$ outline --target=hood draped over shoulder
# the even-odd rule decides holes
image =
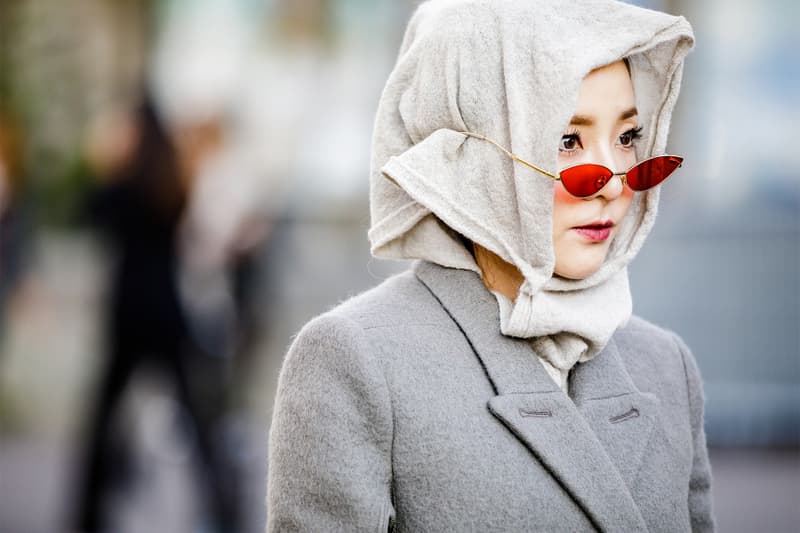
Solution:
[[[408,25],[396,65],[382,93],[374,127],[370,185],[371,225],[369,236],[372,252],[377,257],[427,260],[443,266],[480,272],[461,236],[493,252],[519,269],[525,280],[514,303],[498,295],[502,330],[507,335],[533,339],[534,347],[565,385],[568,368],[599,353],[615,330],[629,319],[632,308],[626,266],[642,245],[655,220],[660,188],[637,194],[600,269],[582,281],[553,276],[554,261],[552,237],[553,181],[517,163],[490,143],[459,133],[467,130],[493,139],[519,156],[552,172],[557,170],[558,143],[577,105],[581,81],[591,70],[628,57],[643,138],[637,149],[638,159],[664,153],[672,110],[679,92],[684,57],[694,45],[691,27],[685,19],[611,0],[431,0],[420,5]]]

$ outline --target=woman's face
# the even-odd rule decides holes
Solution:
[[[560,140],[558,160],[560,169],[584,163],[602,164],[615,172],[624,172],[636,163],[634,144],[640,135],[631,79],[625,64],[619,61],[590,72],[582,81],[577,108],[568,128]],[[553,213],[553,241],[555,260],[555,274],[565,278],[582,279],[594,273],[602,266],[619,225],[631,204],[634,192],[615,175],[598,193],[590,197],[579,199],[570,195],[559,181],[555,182]]]

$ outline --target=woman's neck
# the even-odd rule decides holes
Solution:
[[[513,302],[516,298],[524,278],[520,271],[512,264],[507,262],[494,253],[476,243],[472,243],[473,249],[473,254],[476,262],[482,273],[482,278],[484,283],[489,290],[498,292]]]

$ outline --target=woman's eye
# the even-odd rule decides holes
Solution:
[[[635,141],[641,137],[641,127],[629,130],[625,132],[619,136],[619,141],[620,145],[627,148],[629,147],[633,147]]]
[[[560,141],[559,148],[560,151],[569,152],[574,151],[582,147],[581,145],[579,136],[576,134],[563,135]]]

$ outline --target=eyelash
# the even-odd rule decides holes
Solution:
[[[643,128],[641,126],[636,128],[632,128],[622,133],[619,137],[630,135],[630,145],[626,146],[622,148],[628,149],[632,148],[638,139],[642,137],[641,133]],[[561,141],[570,138],[576,140],[579,146],[582,148],[579,131],[577,130],[568,131],[564,136],[563,134]],[[559,147],[559,151],[563,154],[567,156],[573,155],[578,149],[566,150]]]
[[[576,128],[575,130],[568,131],[565,135],[563,135],[560,142],[562,142],[566,139],[574,139],[578,144],[582,149],[582,144],[580,140],[580,136],[579,132]],[[568,156],[573,154],[577,149],[570,150],[564,149],[559,146],[559,151],[563,154]]]
[[[621,138],[624,135],[630,135],[631,138],[630,143],[630,147],[633,147],[637,140],[641,138],[642,134],[641,133],[643,128],[644,127],[640,126],[636,128],[632,128],[620,135]]]

